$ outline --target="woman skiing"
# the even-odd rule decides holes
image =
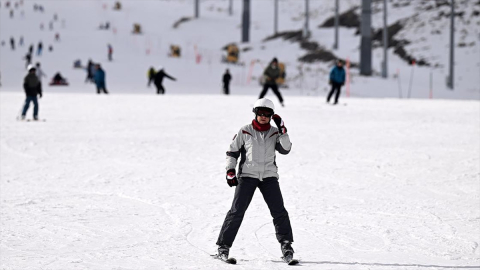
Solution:
[[[282,154],[289,154],[292,145],[281,117],[274,113],[274,104],[270,99],[262,98],[255,102],[253,110],[255,117],[251,124],[243,126],[235,136],[227,152],[226,179],[229,186],[236,186],[235,194],[232,205],[226,216],[217,241],[218,251],[217,257],[229,263],[236,263],[234,258],[228,258],[229,252],[243,219],[245,213],[258,186],[270,210],[272,216],[277,238],[281,245],[281,250],[285,261],[290,264],[298,263],[293,257],[294,250],[291,246],[293,236],[288,213],[285,208],[278,180],[277,166],[275,160],[275,150]],[[238,174],[236,172],[237,160],[241,156]],[[277,127],[270,126],[271,118]]]

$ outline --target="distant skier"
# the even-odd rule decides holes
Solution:
[[[256,189],[259,188],[272,216],[278,242],[281,244],[281,250],[286,262],[292,263],[294,250],[291,246],[293,239],[293,235],[288,213],[284,206],[283,199],[278,180],[279,176],[276,162],[275,151],[285,155],[289,153],[292,145],[281,117],[274,113],[274,104],[270,99],[262,98],[255,102],[253,110],[255,117],[251,124],[243,126],[235,136],[226,154],[226,179],[229,186],[236,186],[232,205],[226,216],[217,241],[218,249],[218,257],[224,261],[228,260],[229,250],[232,245]],[[239,156],[240,159],[238,175],[236,169]],[[272,127],[270,123],[272,119],[277,127]]]
[[[34,45],[32,44],[30,45],[28,50],[30,55],[34,54],[33,53]]]
[[[28,68],[28,75],[24,78],[24,82],[23,86],[26,94],[26,98],[24,106],[22,111],[21,120],[25,119],[27,111],[29,107],[30,102],[34,102],[34,106],[33,119],[38,121],[38,112],[39,108],[38,103],[37,96],[42,97],[42,88],[41,83],[38,79],[35,73],[36,71],[34,66],[30,65]]]
[[[10,40],[11,50],[15,50],[15,41],[13,37],[11,37]]]
[[[335,98],[334,105],[338,104],[338,100],[341,92],[341,87],[344,85],[345,81],[345,71],[343,67],[343,63],[341,60],[337,60],[336,66],[332,69],[330,73],[329,82],[332,86],[332,88],[327,97],[327,102],[328,104],[333,94],[335,93]]]
[[[28,66],[31,64],[32,58],[32,57],[31,53],[27,53],[24,57],[23,59],[27,62],[25,62],[25,66],[28,70]]]
[[[46,77],[46,75],[41,68],[41,66],[39,62],[37,62],[35,68],[36,66],[36,74],[39,81],[42,82],[42,77]]]
[[[37,55],[40,56],[41,56],[43,48],[43,43],[40,41],[37,46]]]
[[[53,30],[53,23],[51,20],[49,23],[49,30]]]
[[[263,74],[265,81],[262,92],[261,93],[259,99],[263,98],[266,94],[270,87],[279,100],[281,105],[284,106],[283,99],[283,98],[280,92],[279,93],[277,82],[276,84],[276,79],[280,77],[280,71],[278,67],[278,62],[277,58],[273,58],[269,65],[265,70]]]
[[[105,73],[103,69],[101,68],[100,64],[95,64],[95,68],[96,70],[94,74],[94,79],[97,89],[97,94],[101,94],[102,90],[104,92],[102,93],[108,94],[108,92],[106,88],[105,79]]]
[[[148,80],[147,86],[150,87],[151,83],[154,81],[156,72],[154,68],[155,67],[150,67],[147,74]]]
[[[23,46],[24,44],[24,39],[22,35],[19,40],[19,46]]]
[[[112,61],[113,48],[110,43],[109,45],[108,43],[108,60],[111,61]]]
[[[223,81],[223,87],[224,93],[225,95],[229,95],[229,85],[232,78],[232,77],[229,72],[229,69],[226,69],[225,73],[224,73],[222,81]]]
[[[162,84],[164,77],[166,77],[174,81],[176,81],[176,79],[166,73],[165,72],[162,66],[160,66],[158,72],[155,74],[154,83],[157,89],[157,94],[165,94],[165,90]]]
[[[87,76],[85,80],[85,84],[87,82],[93,82],[93,76],[95,69],[94,65],[91,59],[89,59],[86,69],[87,73]]]

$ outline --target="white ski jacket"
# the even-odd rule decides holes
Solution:
[[[235,136],[227,152],[226,163],[226,170],[235,169],[237,165],[237,159],[241,157],[237,173],[237,177],[250,177],[262,180],[268,177],[274,177],[279,178],[277,171],[275,149],[281,154],[289,154],[292,145],[287,133],[280,135],[277,128],[272,126],[268,131],[258,131],[254,129],[252,124],[248,124],[241,128],[239,132]]]

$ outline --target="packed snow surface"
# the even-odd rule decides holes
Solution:
[[[175,95],[158,96],[125,94],[105,96],[51,93],[40,100],[41,117],[47,122],[19,122],[14,119],[24,98],[22,93],[0,93],[1,269],[225,269],[229,266],[210,257],[216,250],[215,242],[234,193],[225,180],[225,153],[234,134],[253,119],[251,108],[255,96]],[[290,155],[277,155],[281,187],[294,232],[296,256],[305,269],[480,269],[480,244],[479,127],[480,107],[478,101],[371,99],[350,98],[338,106],[326,105],[322,99],[307,97],[286,97],[286,107],[280,107],[276,99],[269,95],[277,106],[277,113],[283,117],[293,145]],[[280,248],[276,240],[271,217],[261,195],[256,192],[230,253],[239,260],[237,269],[281,269],[289,267],[280,261]]]
[[[201,0],[200,17],[172,27],[180,18],[193,16],[193,1],[122,1],[122,11],[112,11],[113,1],[24,1],[11,18],[5,1],[1,0],[0,19],[0,40],[7,42],[0,49],[0,269],[68,269],[285,269],[269,212],[259,191],[255,194],[230,253],[238,259],[238,265],[230,266],[210,257],[216,250],[215,242],[235,192],[225,182],[225,153],[235,133],[253,119],[252,106],[259,94],[258,78],[273,56],[286,64],[288,89],[281,89],[286,106],[282,108],[271,92],[266,96],[273,100],[288,129],[294,147],[288,156],[277,155],[281,187],[293,229],[295,254],[304,269],[480,269],[480,59],[478,5],[473,1],[456,1],[464,17],[457,17],[456,86],[453,91],[445,87],[445,77],[448,73],[448,5],[429,10],[419,1],[389,1],[389,24],[405,19],[410,20],[398,37],[412,41],[406,48],[410,54],[440,66],[434,67],[411,67],[389,49],[389,79],[382,79],[377,74],[383,55],[380,47],[373,51],[374,77],[358,76],[358,69],[351,69],[349,98],[345,86],[338,106],[327,105],[328,75],[332,63],[316,62],[308,65],[297,60],[308,52],[296,42],[280,39],[262,41],[273,34],[273,1],[252,1],[251,42],[240,44],[241,1],[234,0],[233,16],[227,15],[228,1]],[[34,55],[33,63],[40,62],[47,77],[43,78],[44,94],[40,101],[40,116],[45,122],[15,121],[24,100],[22,82],[26,73],[23,58],[29,45],[44,42],[43,56]],[[333,42],[333,29],[317,27],[333,14],[333,1],[310,1],[311,40],[330,51]],[[304,23],[304,0],[280,0],[279,5],[279,31],[299,31]],[[73,60],[80,59],[84,66],[89,58],[103,66],[110,95],[95,95],[95,85],[85,83],[86,70],[72,68]],[[360,40],[354,30],[341,27],[340,48],[334,52],[336,56],[358,62]],[[154,87],[148,88],[146,74],[149,67],[163,66],[177,81],[165,80],[166,96],[156,96]],[[221,64],[222,47],[233,41],[240,45],[242,66]],[[232,73],[231,97],[221,95],[221,76],[227,67]],[[48,80],[60,71],[71,84],[67,87],[48,87]],[[374,5],[372,19],[375,30],[381,27],[382,13],[378,1]],[[182,46],[182,58],[166,57],[171,43]],[[356,0],[341,0],[341,13],[359,4]],[[18,42],[21,35],[26,43],[12,51],[8,43],[11,36]],[[142,35],[131,34],[133,23],[141,23]],[[113,62],[107,61],[107,44],[113,45]],[[46,7],[43,13],[32,10],[36,2]],[[110,31],[97,29],[107,21],[111,23]],[[32,118],[32,105],[26,118]],[[53,41],[58,31],[61,40]]]

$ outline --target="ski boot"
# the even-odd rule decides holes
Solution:
[[[218,252],[216,256],[219,259],[229,264],[236,264],[236,259],[234,258],[229,258],[229,251],[230,247],[226,245],[219,245],[218,248]]]
[[[282,258],[287,264],[292,265],[298,264],[298,260],[294,259],[293,258],[294,251],[292,247],[291,246],[291,242],[287,240],[281,242],[281,249],[283,256]]]
[[[229,251],[230,247],[226,245],[219,245],[218,247],[218,251],[217,256],[222,259],[228,259],[229,253]]]

